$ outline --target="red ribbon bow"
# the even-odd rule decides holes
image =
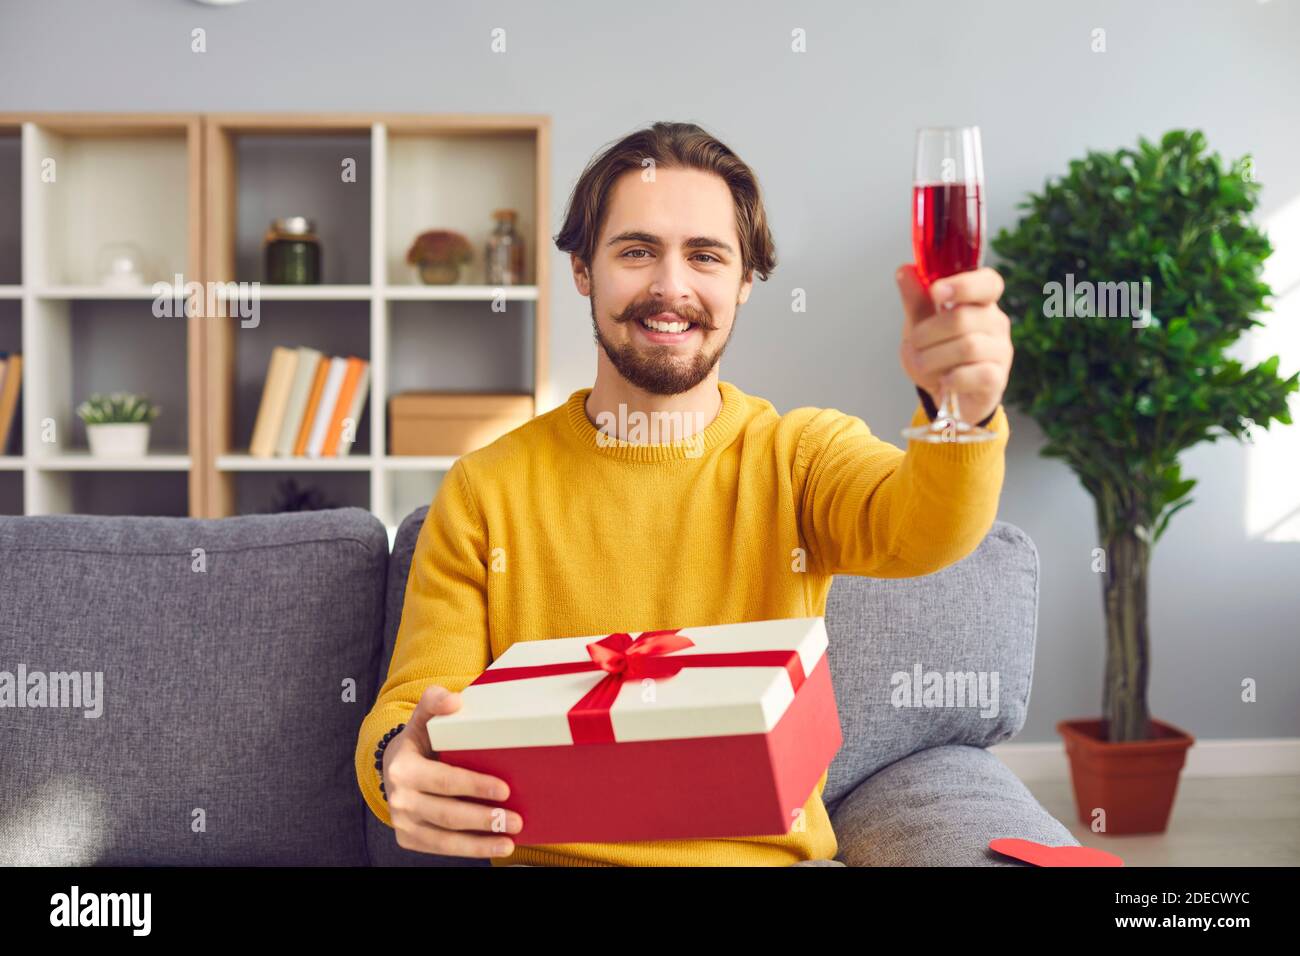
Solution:
[[[798,652],[791,650],[728,652],[670,657],[665,655],[695,644],[690,639],[677,633],[680,628],[642,632],[634,641],[628,633],[615,633],[585,646],[592,660],[586,661],[488,669],[471,683],[478,684],[600,670],[606,671],[606,677],[600,681],[567,712],[574,744],[616,742],[610,711],[624,684],[632,680],[670,678],[686,667],[778,666],[786,668],[796,693],[806,678]]]

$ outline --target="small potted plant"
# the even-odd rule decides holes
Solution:
[[[91,453],[97,457],[118,458],[144,457],[148,449],[150,424],[162,410],[146,396],[117,392],[106,396],[96,393],[78,406],[77,413],[86,426]]]
[[[421,233],[413,242],[406,257],[408,264],[415,266],[422,281],[427,284],[453,284],[459,281],[462,267],[472,261],[473,249],[467,238],[459,233],[447,230],[432,230]]]

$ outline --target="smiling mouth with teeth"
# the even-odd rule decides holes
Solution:
[[[660,321],[653,319],[642,319],[638,320],[642,327],[650,331],[670,333],[680,333],[694,329],[698,324],[681,320],[667,321]]]

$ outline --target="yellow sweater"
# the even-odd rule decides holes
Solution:
[[[372,754],[385,731],[407,719],[429,683],[460,691],[514,642],[822,614],[835,573],[897,578],[930,574],[965,557],[982,541],[996,517],[1010,428],[1000,405],[988,427],[1001,434],[997,440],[970,444],[908,442],[907,452],[873,434],[861,419],[834,409],[801,407],[781,416],[769,402],[720,380],[721,410],[693,443],[634,444],[611,439],[590,422],[584,410],[590,387],[490,444],[457,460],[444,478],[418,536],[390,670],[356,743],[356,772],[365,801],[382,822],[392,826]],[[805,805],[802,828],[787,834],[731,838],[519,846],[493,865],[788,865],[800,860],[835,857],[838,845],[822,800],[825,773]],[[929,420],[919,402],[911,424]]]

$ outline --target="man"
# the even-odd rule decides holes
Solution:
[[[358,740],[356,770],[367,804],[409,850],[491,859],[494,864],[623,865],[789,865],[834,858],[838,848],[823,801],[825,773],[804,808],[803,824],[787,834],[737,838],[514,846],[520,815],[475,801],[506,799],[505,781],[440,763],[430,749],[425,723],[460,707],[460,692],[514,641],[821,615],[834,574],[904,577],[931,574],[971,553],[996,519],[1009,426],[1000,403],[1012,360],[1008,318],[997,308],[1003,281],[989,268],[953,276],[924,291],[910,266],[896,273],[905,318],[899,359],[921,397],[912,424],[932,419],[941,378],[946,375],[968,420],[986,423],[999,437],[975,444],[909,442],[906,452],[872,434],[861,419],[836,410],[803,407],[784,414],[719,377],[718,364],[756,273],[766,280],[776,261],[757,182],[750,168],[715,138],[692,124],[660,123],[625,137],[591,162],[575,186],[557,246],[570,254],[575,284],[590,299],[598,362],[595,385],[455,463],[445,476],[418,537],[390,671]]]

